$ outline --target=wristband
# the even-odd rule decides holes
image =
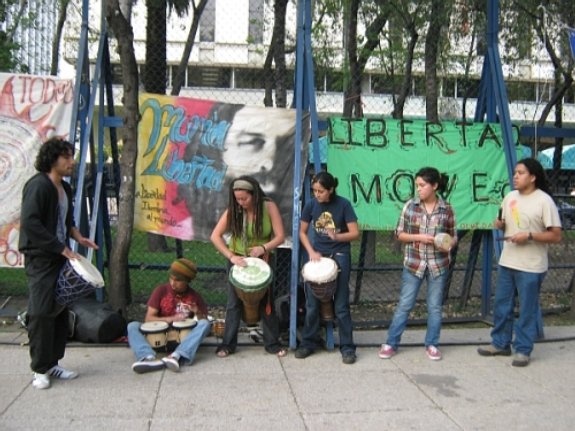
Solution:
[[[529,241],[533,241],[534,238],[533,237],[532,233],[530,232],[529,231],[528,240]]]
[[[265,246],[265,245],[262,244],[261,246],[263,249],[265,254],[266,252],[267,254],[267,250]]]

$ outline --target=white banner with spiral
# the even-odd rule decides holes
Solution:
[[[55,136],[68,140],[73,104],[73,81],[60,79],[50,76],[38,76],[0,73],[0,185],[2,200],[0,207],[0,267],[22,267],[23,259],[18,251],[19,221],[22,189],[27,179],[35,173],[34,163],[39,147],[49,138]]]

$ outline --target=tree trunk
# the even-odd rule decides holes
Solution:
[[[269,107],[274,106],[272,93],[274,88],[276,89],[276,107],[287,107],[287,101],[285,48],[285,36],[286,30],[285,26],[288,0],[275,0],[274,5],[274,25],[270,44],[263,67],[265,96],[264,94],[264,106]],[[275,73],[273,68],[275,62]]]
[[[344,95],[343,116],[350,118],[361,118],[363,114],[361,98],[361,74],[359,68],[357,50],[358,50],[357,41],[358,14],[360,2],[359,0],[349,0],[349,9],[347,12],[347,21],[345,24],[344,50],[345,50],[348,68],[348,75],[344,89]]]
[[[426,115],[427,121],[434,122],[439,122],[438,103],[439,94],[438,90],[437,69],[437,60],[440,49],[441,32],[443,25],[443,18],[445,10],[444,0],[432,0],[428,32],[427,32],[425,44],[425,65]]]
[[[146,26],[146,46],[145,65],[143,77],[143,85],[146,92],[164,95],[166,94],[167,83],[166,38],[166,13],[167,5],[166,0],[146,0],[147,17]]]
[[[143,84],[145,92],[166,95],[167,86],[166,34],[167,26],[166,22],[167,16],[166,12],[167,6],[166,0],[146,0],[147,15],[146,28],[146,46],[145,65],[143,77]],[[168,252],[169,248],[165,236],[152,233],[147,233],[148,252]]]
[[[406,100],[409,95],[410,87],[411,89],[413,62],[415,49],[419,35],[416,30],[413,21],[408,29],[410,36],[408,43],[405,69],[401,87],[391,116],[395,119],[399,119],[403,118],[403,113]]]
[[[194,42],[199,26],[200,20],[208,0],[201,0],[196,8],[194,0],[191,2],[193,7],[193,17],[192,26],[191,26],[177,71],[173,81],[172,90],[171,95],[179,95],[184,82],[185,74],[191,52],[193,48]]]
[[[276,107],[286,108],[287,104],[286,69],[285,50],[286,17],[288,0],[276,0],[274,4],[274,35],[277,35],[276,39],[276,43],[273,50],[275,66]]]
[[[128,18],[124,17],[121,12],[118,0],[104,0],[105,14],[109,26],[113,31],[118,43],[118,51],[122,70],[124,111],[124,126],[121,130],[124,144],[120,162],[121,174],[123,179],[120,185],[118,227],[111,252],[109,263],[109,302],[114,309],[125,315],[128,297],[130,292],[128,258],[133,228],[135,183],[135,170],[137,155],[137,132],[139,117],[138,90],[138,72],[133,43],[133,32]]]
[[[67,8],[70,0],[60,0],[60,6],[59,11],[58,18],[55,30],[54,37],[52,44],[52,50],[51,63],[50,74],[54,76],[58,74],[59,61],[60,45],[62,35],[63,27],[65,23],[67,15]]]

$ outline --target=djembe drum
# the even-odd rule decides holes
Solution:
[[[325,321],[331,321],[335,319],[333,308],[333,297],[337,287],[337,283],[338,267],[336,261],[330,258],[323,257],[318,261],[309,261],[302,267],[302,277],[309,285],[313,295],[320,301],[320,317]]]
[[[243,320],[248,325],[253,325],[258,323],[260,319],[259,312],[259,306],[262,299],[265,295],[268,287],[272,280],[272,274],[270,266],[262,259],[251,257],[245,257],[244,260],[248,265],[243,266],[234,265],[231,269],[229,275],[230,282],[233,286],[238,297],[243,303]]]
[[[85,257],[80,255],[78,259],[68,259],[60,271],[55,292],[55,298],[56,302],[62,305],[68,305],[83,297],[93,293],[96,289],[104,287],[104,280],[101,274],[95,266]]]

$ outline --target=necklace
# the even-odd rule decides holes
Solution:
[[[434,211],[437,205],[438,200],[436,199],[433,204],[433,207],[432,207],[430,212],[428,208],[428,203],[426,202],[424,202],[424,205],[425,211],[427,215],[431,215]]]

